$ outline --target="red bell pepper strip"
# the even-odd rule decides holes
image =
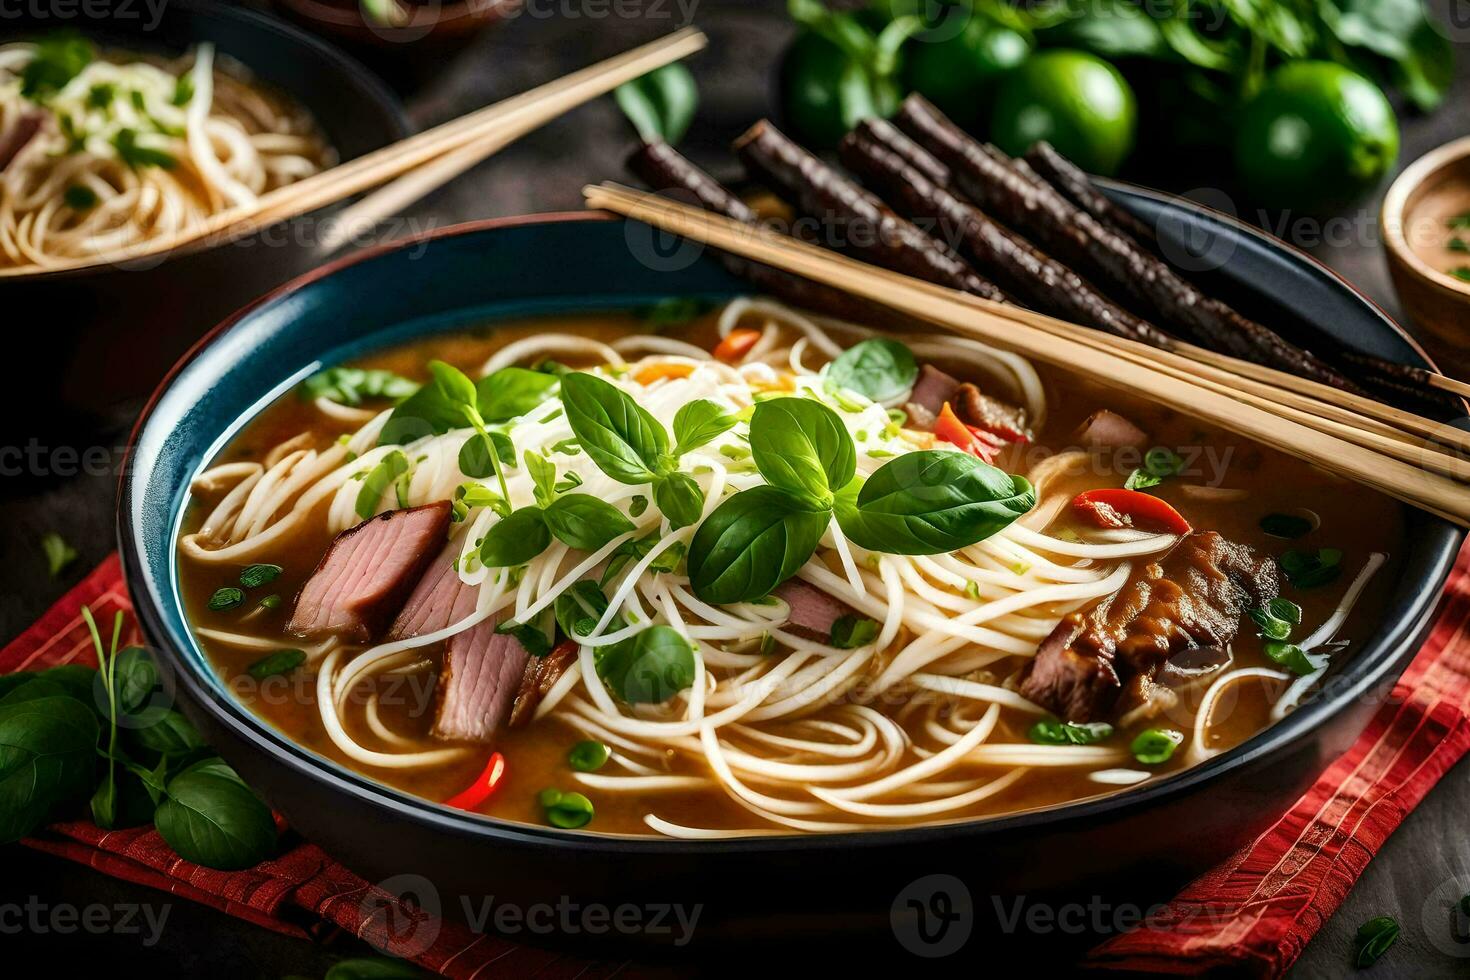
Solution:
[[[761,331],[751,329],[742,328],[733,330],[717,344],[712,353],[715,359],[728,364],[737,363],[747,355],[761,337]]]
[[[953,411],[950,404],[946,402],[935,422],[932,430],[935,437],[952,444],[990,463],[999,453],[1000,447],[989,437],[962,422]]]
[[[490,756],[484,771],[463,791],[444,801],[444,805],[470,811],[477,810],[495,791],[505,775],[506,763],[504,756],[497,751]]]
[[[1073,510],[1102,528],[1134,528],[1159,531],[1181,535],[1189,533],[1193,528],[1171,505],[1159,498],[1146,493],[1125,489],[1100,489],[1082,492],[1072,502]]]

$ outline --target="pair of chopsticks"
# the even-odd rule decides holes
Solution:
[[[440,125],[261,196],[250,206],[227,210],[178,233],[92,257],[54,265],[0,268],[0,279],[117,264],[192,247],[244,238],[263,228],[344,199],[390,181],[395,182],[344,211],[317,247],[333,251],[371,224],[401,209],[514,141],[567,112],[649,72],[701,50],[708,43],[705,34],[691,27]]]
[[[1168,352],[1026,310],[1000,304],[860,262],[761,227],[757,227],[608,182],[583,189],[588,205],[628,217],[719,249],[839,289],[957,333],[1146,397],[1304,460],[1461,525],[1470,527],[1470,464],[1462,454],[1470,450],[1470,436],[1458,429],[1305,379],[1183,344]]]

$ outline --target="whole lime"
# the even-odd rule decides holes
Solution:
[[[1234,159],[1242,190],[1257,204],[1320,214],[1353,202],[1378,184],[1393,169],[1400,144],[1396,116],[1382,91],[1369,79],[1333,62],[1305,61],[1288,64],[1275,71],[1243,110],[1236,133]]]
[[[975,129],[986,117],[998,80],[1008,71],[1025,62],[1033,44],[1027,36],[971,11],[952,15],[952,19],[932,30],[918,33],[908,44],[906,80],[908,88],[923,95],[958,124],[968,129]]]
[[[1035,54],[1006,76],[1000,84],[991,118],[990,139],[1010,155],[1021,155],[1036,141],[1046,140],[1085,170],[1103,175],[1114,174],[1132,150],[1135,141],[1137,112],[1134,94],[1118,69],[1089,53],[1056,48]]]

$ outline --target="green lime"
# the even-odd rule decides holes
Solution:
[[[1393,168],[1399,151],[1399,133],[1394,111],[1380,89],[1372,81],[1335,63],[1308,61],[1288,64],[1275,71],[1242,112],[1235,140],[1235,163],[1242,190],[1257,204],[1322,214],[1350,203],[1377,185]]]
[[[1023,154],[1034,142],[1046,140],[1086,171],[1106,175],[1114,174],[1133,149],[1136,132],[1136,102],[1133,92],[1116,67],[1085,52],[1057,49],[1034,54],[1001,81],[992,115],[990,137],[995,144],[1011,155]]]
[[[953,15],[968,18],[962,29],[951,23],[942,24],[936,30],[915,35],[907,47],[906,86],[927,98],[958,124],[968,129],[976,129],[984,119],[998,79],[1006,72],[1024,62],[1031,50],[1031,40],[1024,35],[972,12]]]

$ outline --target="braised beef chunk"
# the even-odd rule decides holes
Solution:
[[[366,520],[338,535],[299,594],[288,631],[308,637],[336,634],[352,642],[367,642],[380,633],[399,611],[431,561],[442,549],[449,522],[450,503],[442,501],[419,507],[391,511]]]
[[[953,409],[963,423],[1013,442],[1028,442],[1030,438],[1025,410],[986,395],[974,384],[964,383],[955,391]]]
[[[515,695],[508,723],[510,727],[523,727],[532,721],[541,702],[578,657],[578,643],[572,640],[563,640],[544,657],[529,657],[525,665],[518,690]]]
[[[1214,532],[1195,532],[1184,537],[1162,560],[1145,566],[1117,593],[1086,611],[1069,614],[1042,643],[1022,679],[1021,693],[1066,720],[1082,722],[1103,719],[1114,709],[1124,686],[1140,678],[1148,682],[1161,677],[1161,670],[1179,655],[1202,648],[1225,649],[1236,635],[1243,613],[1280,595],[1275,561]]]
[[[909,398],[909,409],[912,416],[912,408],[916,406],[926,411],[931,425],[934,417],[938,415],[945,403],[953,399],[961,384],[959,380],[929,364],[923,364]]]

